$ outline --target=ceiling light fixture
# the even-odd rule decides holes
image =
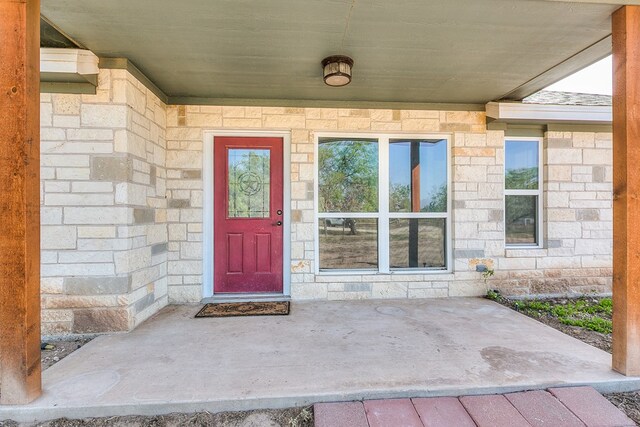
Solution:
[[[323,76],[325,84],[335,87],[345,86],[351,82],[352,74],[352,69],[354,62],[352,59],[346,56],[338,55],[330,56],[322,60]]]

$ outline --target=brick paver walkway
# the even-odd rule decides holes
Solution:
[[[322,403],[314,405],[315,427],[504,427],[632,427],[636,424],[595,390],[590,387],[570,387],[496,395],[405,399],[375,400],[360,402],[334,403]]]

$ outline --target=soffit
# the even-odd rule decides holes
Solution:
[[[540,89],[536,79],[556,80],[599,59],[610,51],[610,14],[620,6],[607,0],[603,3],[530,0],[452,0],[440,1],[406,0],[399,2],[384,0],[272,0],[260,2],[248,0],[42,0],[42,14],[73,40],[102,57],[126,57],[172,99],[209,98],[231,102],[238,100],[355,101],[369,102],[485,104],[511,93],[518,99]],[[329,88],[322,82],[320,61],[331,54],[347,54],[355,60],[352,84],[342,88]]]

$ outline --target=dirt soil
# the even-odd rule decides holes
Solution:
[[[121,427],[172,427],[183,426],[198,427],[202,426],[213,427],[313,427],[313,416],[312,407],[305,408],[292,408],[280,410],[271,410],[221,413],[213,414],[206,412],[187,414],[173,414],[149,417],[145,416],[136,416],[114,417],[76,420],[61,419],[35,424],[19,424],[12,421],[0,421],[0,427],[110,427],[114,426]]]
[[[523,312],[522,313],[562,332],[609,353],[612,353],[612,334],[605,334],[574,326],[565,325],[548,313],[543,313],[539,316]],[[624,412],[638,425],[640,425],[640,391],[634,392],[604,394],[604,397]],[[502,298],[496,301],[502,304],[517,311],[516,301]],[[571,300],[567,298],[542,299],[541,301],[553,304],[565,304]],[[591,301],[598,301],[598,298],[585,298]]]

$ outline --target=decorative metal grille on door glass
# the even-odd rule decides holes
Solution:
[[[268,218],[270,214],[270,149],[228,149],[228,218]]]

